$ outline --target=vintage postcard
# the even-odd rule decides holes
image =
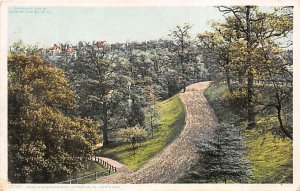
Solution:
[[[201,1],[152,1],[148,0],[136,1],[104,1],[1,1],[1,57],[1,84],[0,122],[1,126],[0,190],[18,191],[25,190],[216,190],[300,190],[299,163],[299,90],[299,26],[300,2],[296,0],[284,1]]]

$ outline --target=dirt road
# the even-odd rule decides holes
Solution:
[[[181,100],[182,100],[186,107],[187,114],[186,115],[186,123],[182,132],[176,140],[175,140],[160,153],[151,160],[144,166],[136,172],[121,171],[93,182],[91,183],[173,183],[185,174],[198,158],[194,141],[204,133],[212,130],[212,128],[216,122],[216,118],[214,112],[203,95],[204,90],[209,86],[209,82],[201,82],[188,86],[185,93],[180,93]]]

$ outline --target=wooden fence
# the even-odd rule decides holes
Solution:
[[[107,173],[102,171],[99,171],[95,172],[85,175],[78,177],[72,177],[70,176],[69,180],[64,181],[56,183],[57,184],[83,184],[88,183],[94,180],[96,180],[102,177],[107,175]]]
[[[84,184],[100,178],[104,176],[109,175],[113,173],[117,172],[117,168],[108,163],[100,158],[99,158],[96,156],[91,156],[90,155],[89,160],[94,161],[98,163],[108,170],[106,171],[99,171],[87,174],[82,176],[76,177],[72,177],[70,176],[68,180],[56,183],[57,184]]]
[[[113,166],[105,161],[101,159],[96,156],[91,156],[90,159],[91,160],[99,163],[104,167],[108,169],[109,173],[109,174],[117,172],[117,168]]]

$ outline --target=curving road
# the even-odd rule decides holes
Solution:
[[[213,110],[212,110],[203,94],[204,90],[208,87],[210,82],[201,82],[188,86],[185,93],[180,93],[181,100],[185,104],[187,113],[186,114],[186,123],[182,132],[176,140],[175,140],[160,153],[151,160],[144,166],[136,172],[125,171],[121,171],[93,182],[92,183],[140,183],[173,183],[185,174],[198,158],[194,141],[204,133],[211,131],[217,120]]]

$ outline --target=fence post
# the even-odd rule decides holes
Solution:
[[[70,177],[69,182],[70,185],[72,181],[72,178],[71,173],[69,179]]]
[[[78,184],[77,176],[76,175],[75,180],[76,184]]]
[[[95,162],[96,160],[96,154],[95,156]]]
[[[95,180],[97,180],[97,172],[95,172]]]

